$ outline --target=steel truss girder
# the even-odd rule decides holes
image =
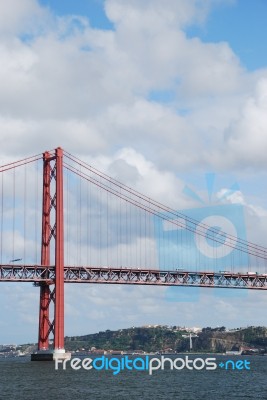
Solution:
[[[143,285],[166,286],[186,286],[197,287],[220,288],[229,288],[250,289],[267,290],[267,274],[261,274],[227,273],[176,271],[169,271],[129,268],[96,267],[76,266],[64,266],[64,283],[87,283],[110,284],[130,284]],[[5,265],[0,265],[0,282],[32,282],[38,286],[43,283],[50,285],[55,283],[55,266],[27,265],[13,265],[7,264]]]

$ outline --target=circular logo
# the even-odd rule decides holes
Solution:
[[[216,259],[224,257],[231,253],[234,249],[236,244],[237,238],[237,234],[236,229],[232,222],[228,219],[222,216],[218,215],[213,215],[205,218],[197,225],[195,233],[195,237],[196,245],[199,251],[208,258],[212,258]]]

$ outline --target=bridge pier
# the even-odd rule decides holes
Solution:
[[[52,350],[40,350],[35,353],[31,354],[31,361],[46,361],[65,360],[70,360],[71,358],[71,353],[69,352],[65,352],[65,350],[60,351]]]

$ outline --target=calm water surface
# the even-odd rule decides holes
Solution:
[[[0,399],[21,400],[33,400],[62,399],[66,400],[93,399],[112,399],[116,400],[123,399],[171,399],[190,400],[201,399],[205,400],[216,399],[263,399],[267,400],[267,356],[240,356],[242,360],[246,359],[250,361],[251,370],[238,371],[217,369],[215,371],[197,370],[190,371],[186,369],[179,371],[175,370],[155,371],[151,377],[147,371],[123,371],[115,377],[111,371],[99,371],[93,370],[87,371],[82,369],[75,371],[70,368],[55,371],[54,362],[31,362],[29,358],[0,359]],[[221,360],[225,361],[230,358],[225,356],[206,356],[202,357],[216,357],[218,364]]]

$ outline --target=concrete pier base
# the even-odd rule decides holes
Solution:
[[[56,350],[52,351],[48,350],[50,351],[39,351],[35,353],[31,354],[31,361],[53,361],[57,359],[60,360],[70,360],[71,358],[71,353],[69,352],[65,352],[65,350]]]

